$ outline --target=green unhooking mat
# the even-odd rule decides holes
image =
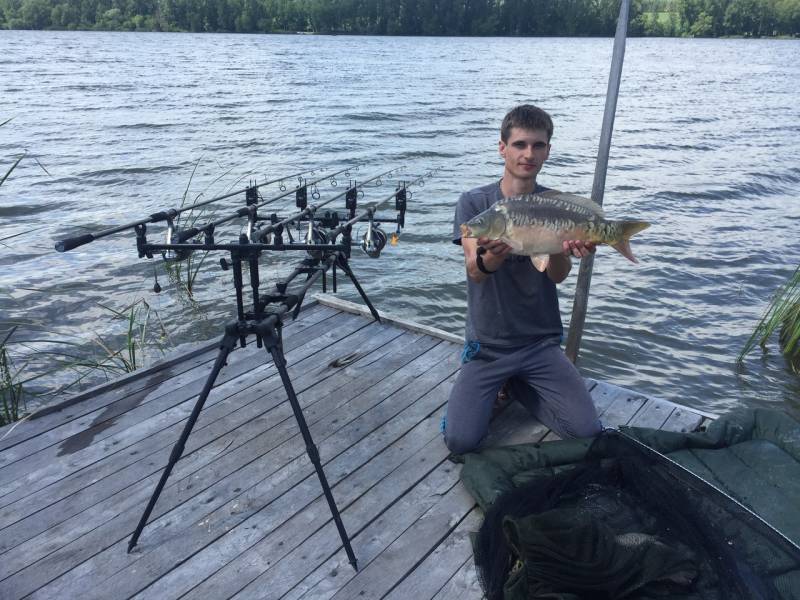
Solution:
[[[486,513],[483,525],[473,540],[476,566],[488,600],[633,598],[638,599],[800,599],[800,424],[781,412],[757,409],[735,412],[713,422],[706,432],[684,434],[626,427],[621,432],[607,431],[594,440],[571,440],[493,449],[466,455],[461,478]]]

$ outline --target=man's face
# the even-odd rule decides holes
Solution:
[[[509,175],[521,179],[535,179],[549,155],[550,147],[546,131],[538,129],[530,130],[513,127],[510,132],[507,142],[499,141],[499,152],[505,161],[505,170]]]

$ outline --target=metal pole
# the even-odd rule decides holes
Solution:
[[[627,28],[629,17],[630,0],[622,0],[618,20],[613,50],[611,68],[608,85],[606,102],[591,197],[597,204],[602,205],[614,121],[625,50]],[[568,358],[574,363],[576,362],[585,321],[594,256],[591,255],[581,260],[576,287],[565,352]]]

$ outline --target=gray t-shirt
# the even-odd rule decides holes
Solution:
[[[467,276],[467,320],[465,337],[468,342],[476,341],[489,346],[513,347],[527,345],[549,336],[561,336],[563,332],[555,285],[545,273],[541,273],[534,268],[529,257],[511,254],[495,273],[489,276],[482,283],[475,283]],[[496,182],[464,193],[459,198],[455,211],[453,243],[461,245],[460,226],[498,201],[503,199],[500,183]],[[536,193],[548,189],[537,185]]]

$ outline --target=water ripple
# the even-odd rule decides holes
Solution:
[[[401,38],[105,33],[4,31],[0,39],[0,77],[11,82],[0,99],[3,113],[15,118],[1,130],[0,159],[31,152],[0,190],[1,237],[26,232],[0,247],[0,313],[7,319],[24,320],[88,342],[99,329],[112,340],[118,332],[98,303],[121,307],[140,297],[148,297],[178,343],[218,335],[219,324],[233,315],[231,276],[209,258],[200,272],[194,303],[177,293],[157,260],[138,260],[132,231],[60,254],[52,252],[52,240],[102,229],[180,204],[182,197],[207,198],[239,188],[251,173],[290,173],[320,165],[364,164],[358,176],[403,164],[409,174],[445,167],[410,199],[406,232],[377,262],[354,254],[353,265],[371,298],[381,309],[457,333],[463,331],[465,293],[462,253],[450,241],[454,204],[461,191],[500,178],[502,164],[497,154],[498,124],[504,112],[519,102],[540,103],[555,116],[552,153],[539,178],[544,185],[588,195],[592,186],[612,46],[604,39]],[[610,216],[648,219],[654,225],[633,240],[638,267],[605,246],[598,250],[580,365],[584,372],[648,393],[714,411],[741,405],[776,405],[799,411],[798,384],[771,343],[769,355],[752,354],[739,369],[734,359],[774,292],[800,262],[796,239],[800,218],[796,86],[800,73],[795,46],[774,40],[629,39],[606,184],[605,207]],[[264,256],[264,281],[287,274],[296,256]],[[575,281],[574,274],[560,287],[562,313],[568,322]],[[220,239],[236,239],[242,223],[220,228]],[[219,205],[214,214],[225,214],[243,203],[241,197]],[[368,199],[392,193],[394,181],[369,191]],[[152,295],[154,266],[166,292]],[[163,239],[163,227],[148,225],[148,237]],[[341,284],[343,297],[359,300],[351,285]],[[266,198],[280,193],[276,184],[261,191]],[[292,210],[292,197],[272,210]]]

